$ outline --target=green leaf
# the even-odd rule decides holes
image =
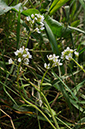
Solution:
[[[17,11],[21,10],[19,11],[22,11],[22,3],[20,3],[15,6],[8,6],[4,1],[0,0],[0,15],[2,15],[7,12],[11,10]]]
[[[84,0],[79,0],[79,1],[85,10],[85,4]]]
[[[80,21],[81,20],[77,20],[73,22],[72,21],[71,26],[76,27],[79,25]]]
[[[3,88],[5,92],[13,102],[17,105],[16,101],[15,101],[11,95],[10,95],[6,89],[6,85],[2,82],[0,80],[0,84],[4,85],[3,86]]]
[[[50,9],[50,15],[54,14],[58,9],[68,1],[70,0],[61,0],[57,1],[59,0],[54,0],[54,1],[51,6]]]
[[[52,48],[53,53],[58,54],[56,55],[60,55],[60,54],[56,40],[51,29],[47,23],[46,20],[44,23],[46,30],[48,38],[50,42],[50,44]]]
[[[56,89],[57,85],[59,88],[59,89],[62,93],[65,98],[68,105],[70,109],[71,110],[72,110],[71,107],[71,103],[69,98],[69,94],[67,93],[65,88],[64,87],[60,82],[59,85],[58,84],[56,85],[55,86]]]
[[[50,8],[50,10],[52,10],[54,6],[58,3],[59,0],[54,0]]]
[[[77,102],[78,100],[78,99],[71,90],[63,81],[56,73],[52,72],[52,73],[54,76],[55,77],[58,79],[59,79],[59,80],[63,85],[66,89]],[[56,80],[54,85],[57,83]]]
[[[32,14],[39,14],[39,11],[36,9],[28,9],[23,11],[22,10],[22,14],[26,16],[30,16]]]
[[[80,83],[75,87],[73,89],[74,94],[76,95],[81,87],[82,87],[85,82],[85,79],[84,81]]]
[[[83,108],[81,107],[79,107],[81,106],[77,104],[76,101],[75,101],[71,99],[70,100],[71,104],[72,103],[75,108],[77,108],[77,109],[85,114],[85,112]]]
[[[67,28],[61,23],[53,19],[49,16],[47,16],[46,19],[45,19],[47,23],[51,29],[54,35],[58,37],[68,37],[69,33],[70,35],[71,29]]]

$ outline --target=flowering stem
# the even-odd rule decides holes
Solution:
[[[72,59],[83,71],[85,74],[85,71],[81,65],[72,58]]]
[[[18,66],[17,73],[17,82],[19,79],[19,75],[21,63],[21,61]]]
[[[57,129],[60,129],[56,119],[53,113],[48,101],[44,94],[41,92],[41,94],[43,97],[47,105],[51,115],[54,122]]]
[[[52,123],[47,117],[38,107],[27,100],[21,95],[22,99],[28,104],[38,110],[44,117],[50,124],[53,128],[53,129],[57,129],[56,128]]]
[[[60,129],[56,119],[53,113],[48,101],[44,94],[38,89],[38,87],[31,82],[29,81],[30,84],[39,92],[40,92],[41,95],[44,99],[48,107],[50,113],[54,122],[57,129]],[[48,69],[47,71],[45,73],[47,73]],[[47,74],[45,74],[45,75],[46,75]]]
[[[17,73],[17,85],[19,89],[19,75],[21,63],[21,61],[18,66]]]
[[[31,35],[31,31],[30,31],[28,36],[26,44],[26,49],[29,41],[29,39]]]
[[[52,116],[54,122],[57,128],[58,129],[60,129],[56,119],[55,118],[55,117],[50,106],[48,101],[44,94],[40,91],[42,90],[38,91],[40,92],[44,99],[47,105]],[[47,69],[42,78],[41,83],[41,87],[42,85],[43,81],[48,71],[48,69]]]
[[[41,85],[42,86],[43,81],[48,71],[48,69],[47,69],[42,78],[40,86]]]
[[[37,86],[28,80],[29,83],[39,92],[40,92],[41,95],[44,99],[48,107],[50,113],[55,124],[56,128],[54,129],[58,128],[56,129],[60,129],[56,119],[53,113],[48,101],[46,97],[45,96]],[[41,83],[41,87],[45,76],[48,71],[48,69],[47,69],[42,78]],[[38,107],[36,108],[39,112],[42,112]],[[42,115],[44,116],[43,113]],[[49,120],[48,122],[50,123]],[[27,79],[26,78],[26,80],[27,80]],[[35,105],[34,104],[34,106],[35,106]],[[37,109],[37,108],[38,108],[39,109]],[[46,117],[45,116],[45,118],[46,118]],[[52,123],[51,122],[51,124],[52,124]],[[54,126],[54,125],[53,124],[53,126]]]

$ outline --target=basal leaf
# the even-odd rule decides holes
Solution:
[[[20,3],[14,6],[9,6],[2,0],[0,0],[0,15],[2,15],[7,12],[11,10],[17,11],[21,10],[22,12],[22,7],[21,9],[22,3]]]
[[[22,10],[22,14],[26,16],[30,15],[29,16],[32,14],[38,14],[40,12],[36,9],[28,9],[23,11]]]
[[[70,35],[71,29],[67,28],[69,27],[66,28],[63,24],[59,22],[54,19],[53,19],[49,16],[47,16],[46,19],[47,24],[48,24],[51,29],[53,33],[56,37],[68,37],[69,33]]]
[[[56,55],[60,55],[60,54],[56,40],[51,29],[47,23],[48,22],[44,22],[47,34],[49,40],[52,48],[53,53],[58,54]]]

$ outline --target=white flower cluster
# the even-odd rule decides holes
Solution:
[[[61,59],[66,60],[64,59],[69,60],[71,60],[73,55],[73,51],[75,55],[77,58],[79,55],[79,54],[76,50],[70,49],[68,46],[61,54]]]
[[[46,64],[47,63],[44,63],[44,67],[47,69],[49,69],[53,67],[60,66],[63,64],[60,62],[59,56],[56,56],[54,53],[53,55],[49,55],[49,57],[47,54],[47,57],[50,63]],[[66,60],[64,59],[69,60],[73,59],[72,58],[73,54],[73,52],[78,59],[79,54],[76,50],[75,48],[75,50],[71,49],[68,47],[61,53],[61,59]]]
[[[49,55],[49,57],[47,54],[47,57],[50,63],[46,64],[47,63],[44,63],[44,67],[47,69],[49,69],[53,67],[60,66],[63,64],[61,63],[60,62],[59,56],[56,56],[54,53],[53,55]]]
[[[30,31],[34,32],[41,33],[41,30],[44,30],[44,22],[43,24],[44,20],[44,16],[39,14],[34,14],[36,15],[32,14],[31,16],[26,17],[26,19],[28,22],[29,23]]]
[[[28,48],[25,48],[24,46],[18,50],[13,53],[17,56],[18,56],[18,62],[23,62],[25,64],[29,64],[29,59],[33,58],[31,57],[33,56],[29,53]],[[11,58],[10,58],[8,62],[10,63],[8,64],[12,64],[13,62]]]

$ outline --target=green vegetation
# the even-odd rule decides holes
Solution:
[[[84,39],[85,31],[85,4],[84,0],[0,0],[0,129],[36,129],[85,129],[85,37]]]

